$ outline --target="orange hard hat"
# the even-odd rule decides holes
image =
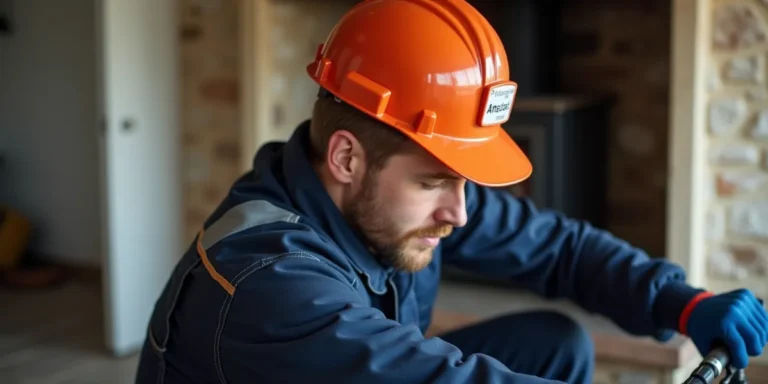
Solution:
[[[499,37],[485,18],[465,0],[367,0],[353,6],[335,26],[318,50],[314,62],[307,66],[308,73],[319,86],[340,100],[405,134],[459,175],[480,185],[505,186],[525,180],[532,173],[532,165],[527,157],[501,126],[510,116],[518,85],[509,79],[509,70],[506,53]]]

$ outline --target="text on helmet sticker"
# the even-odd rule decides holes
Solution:
[[[480,112],[482,117],[479,125],[486,126],[506,122],[510,117],[515,96],[517,86],[513,84],[503,84],[491,87],[486,96],[484,107]]]

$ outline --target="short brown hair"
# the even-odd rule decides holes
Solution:
[[[339,130],[346,130],[353,134],[361,144],[365,152],[367,165],[374,172],[384,167],[387,161],[391,156],[411,150],[415,145],[407,136],[345,103],[338,101],[331,96],[329,97],[320,97],[315,101],[310,129],[311,157],[314,164],[322,163],[327,156],[328,144],[333,133]]]

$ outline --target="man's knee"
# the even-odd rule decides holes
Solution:
[[[594,347],[592,339],[586,328],[567,316],[557,312],[547,311],[533,312],[532,316],[537,317],[532,320],[550,330],[552,337],[563,351],[573,355],[576,358],[582,359],[587,358],[591,360],[594,358]]]
[[[465,354],[474,353],[483,353],[495,357],[514,371],[577,384],[591,382],[594,365],[594,349],[591,337],[586,330],[572,319],[559,313],[550,311],[531,311],[533,312],[515,313],[498,317],[443,335],[446,340],[458,346]]]
[[[581,325],[569,317],[558,312],[543,310],[519,314],[513,314],[508,317],[518,326],[524,326],[536,340],[532,343],[538,351],[537,358],[545,360],[538,363],[546,364],[539,373],[546,377],[562,380],[566,380],[570,383],[585,383],[590,381],[594,370],[594,344],[588,331]]]
[[[490,332],[496,337],[502,337],[506,335],[516,340],[509,340],[510,344],[516,344],[523,339],[531,338],[536,341],[535,346],[544,349],[550,348],[557,349],[561,354],[565,352],[579,358],[593,358],[594,352],[594,346],[590,335],[584,327],[569,317],[558,312],[546,310],[537,310],[528,312],[514,313],[491,320],[485,324],[485,331]]]

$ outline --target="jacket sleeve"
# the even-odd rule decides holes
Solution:
[[[589,312],[604,315],[629,333],[642,336],[651,335],[664,342],[672,337],[677,328],[677,318],[687,302],[700,291],[685,284],[686,275],[682,268],[663,259],[652,259],[646,253],[605,231],[596,228],[585,222],[565,217],[557,212],[537,209],[530,200],[516,197],[508,192],[467,183],[466,192],[468,223],[443,242],[443,261],[457,267],[492,277],[503,279],[548,298],[567,298]]]
[[[220,317],[221,332],[216,345],[219,373],[228,383],[277,382],[295,383],[312,382],[345,383],[497,383],[534,384],[555,382],[512,372],[501,363],[485,355],[462,356],[460,349],[438,338],[425,339],[417,326],[405,326],[384,317],[383,313],[365,303],[353,288],[354,284],[320,258],[306,253],[279,255],[279,260],[257,270],[239,283],[233,295],[227,298]]]

